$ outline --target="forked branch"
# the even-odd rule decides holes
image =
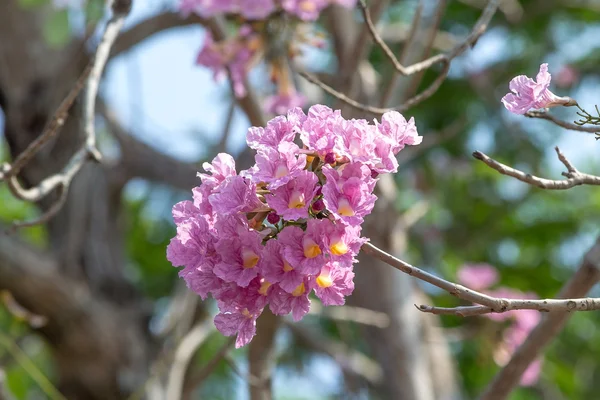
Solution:
[[[374,41],[379,45],[393,65],[397,72],[404,76],[411,75],[422,71],[438,63],[442,63],[442,70],[436,79],[423,91],[398,106],[387,108],[375,107],[358,102],[322,82],[315,76],[305,71],[300,71],[299,74],[312,83],[318,86],[327,93],[359,110],[378,115],[394,110],[402,112],[418,104],[432,96],[439,88],[447,76],[452,60],[474,45],[487,29],[490,22],[498,7],[499,0],[490,0],[470,34],[452,50],[446,53],[436,55],[420,62],[407,66],[403,66],[380,36],[371,19],[370,13],[364,1],[359,1],[366,25]]]
[[[39,137],[29,145],[23,153],[16,158],[13,164],[3,164],[0,168],[0,181],[6,181],[11,192],[18,199],[30,202],[36,202],[47,196],[54,191],[58,191],[58,200],[39,217],[30,221],[13,223],[13,229],[45,223],[60,211],[66,200],[69,185],[75,176],[89,159],[101,162],[101,155],[96,146],[95,121],[95,106],[99,83],[111,49],[132,7],[132,0],[115,0],[112,5],[112,11],[113,15],[107,24],[95,53],[92,63],[85,70],[73,88],[60,105],[49,123]],[[18,175],[21,170],[42,147],[57,134],[68,116],[68,111],[84,86],[85,92],[83,103],[84,124],[85,140],[82,146],[72,157],[62,171],[46,178],[37,185],[31,188],[25,188],[18,182]]]

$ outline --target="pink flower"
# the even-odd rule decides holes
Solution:
[[[269,121],[266,127],[250,127],[247,133],[246,140],[249,147],[256,150],[263,151],[265,147],[276,149],[283,142],[293,142],[296,136],[296,130],[306,117],[301,109],[293,109],[288,112],[287,118],[282,116],[276,117]]]
[[[377,182],[376,179],[372,178],[372,173],[369,167],[364,164],[357,162],[349,162],[335,169],[328,165],[323,166],[322,170],[328,181],[335,182],[338,190],[341,191],[344,183],[351,178],[357,178],[366,183],[368,188],[372,192]]]
[[[276,149],[268,147],[263,148],[263,150],[258,152],[255,158],[257,164],[247,173],[256,184],[263,182],[267,183],[269,189],[275,189],[293,180],[301,175],[306,165],[306,154],[300,154],[300,148],[295,144],[291,142],[281,142]]]
[[[341,131],[345,120],[343,119],[339,110],[334,111],[328,107],[323,105],[314,105],[309,108],[307,117],[302,126],[300,133],[300,137],[305,146],[309,149],[318,153],[323,159],[327,153],[334,152],[338,140],[338,135]]]
[[[232,311],[222,312],[216,315],[214,322],[216,327],[223,335],[228,336],[237,335],[235,346],[239,348],[249,343],[256,333],[256,320],[261,312],[250,313],[247,309]]]
[[[276,291],[279,291],[279,286],[270,282],[263,277],[258,276],[250,282],[248,286],[239,290],[239,294],[238,307],[242,308],[246,308],[249,310],[261,310],[269,303]]]
[[[211,249],[214,243],[214,239],[209,230],[208,223],[202,218],[195,218],[193,219],[188,219],[181,223],[177,227],[177,235],[171,241],[167,248],[167,259],[174,265],[195,268],[209,265],[208,268],[212,267],[211,263],[210,254]]]
[[[551,80],[551,76],[548,72],[548,64],[544,62],[541,66],[536,78],[537,82],[524,75],[520,75],[512,79],[509,84],[509,88],[513,93],[506,94],[501,100],[507,110],[516,114],[524,114],[531,109],[547,108],[561,105],[566,106],[572,106],[576,104],[574,100],[568,97],[558,97],[548,89]]]
[[[232,12],[235,8],[235,4],[236,0],[180,0],[179,6],[179,10],[186,16],[193,12],[201,16],[207,18],[216,15],[214,14]]]
[[[296,287],[291,293],[281,290],[274,295],[269,306],[272,312],[276,315],[285,315],[291,312],[294,321],[299,321],[307,314],[310,308],[310,300],[308,296],[310,292],[310,286],[308,280],[306,279]]]
[[[353,282],[354,274],[350,268],[345,268],[336,263],[327,263],[322,269],[320,273],[313,282],[312,285],[317,296],[325,306],[336,305],[343,305],[345,302],[345,296],[351,295],[354,289],[354,284]]]
[[[377,197],[369,191],[369,185],[358,178],[352,177],[345,181],[340,189],[334,179],[333,174],[327,176],[327,181],[323,187],[323,200],[328,210],[332,212],[337,219],[340,219],[346,223],[354,225],[360,225],[363,221],[363,217],[369,214],[372,210]]]
[[[272,113],[278,115],[286,113],[290,109],[303,106],[306,104],[307,100],[305,96],[295,91],[288,94],[278,94],[268,97],[265,101],[264,107],[267,112]]]
[[[228,71],[234,87],[234,93],[237,98],[241,98],[246,95],[245,80],[252,60],[256,50],[253,46],[249,46],[250,42],[257,42],[258,39],[252,34],[245,35],[243,29],[238,36],[221,43],[215,43],[210,33],[206,34],[205,41],[203,46],[196,59],[196,64],[208,67],[213,71],[214,79],[217,80],[227,76]]]
[[[350,121],[344,121],[341,125],[341,130],[338,142],[336,144],[335,153],[351,162],[358,162],[368,164],[373,162],[376,144],[375,140],[376,136],[376,129],[368,124],[367,120],[352,120]]]
[[[355,258],[358,254],[362,245],[368,240],[360,237],[361,227],[359,226],[346,225],[342,223],[333,224],[330,221],[326,229],[323,241],[331,260],[337,262],[342,266],[351,267],[353,263],[358,262]]]
[[[213,187],[223,182],[226,178],[237,175],[236,170],[235,161],[232,156],[226,153],[219,153],[212,161],[212,163],[203,162],[203,167],[207,174],[199,173],[196,175],[201,178],[202,183]]]
[[[316,185],[318,181],[317,176],[312,172],[301,170],[296,177],[284,185],[272,190],[271,194],[266,196],[267,204],[277,212],[277,213],[286,220],[296,220],[309,217],[308,210],[317,191]]]
[[[375,121],[378,130],[391,145],[391,150],[393,154],[397,154],[401,150],[407,145],[417,145],[421,143],[423,138],[419,136],[415,125],[414,118],[410,118],[408,122],[397,110],[384,113],[379,124]]]
[[[499,279],[498,274],[496,269],[490,265],[486,264],[466,264],[458,270],[457,276],[460,283],[471,289],[479,291],[489,288],[498,282]]]
[[[215,275],[213,271],[201,268],[185,268],[179,272],[179,276],[185,280],[187,287],[200,296],[203,300],[207,299],[209,293],[212,293],[214,297],[218,297],[219,295],[228,284],[223,281]]]
[[[274,0],[248,0],[244,1],[239,1],[240,5],[240,13],[246,18],[250,20],[257,20],[264,19],[273,12],[275,11],[275,5]]]
[[[353,290],[353,265],[365,239],[360,236],[363,217],[370,213],[376,198],[373,193],[378,173],[394,170],[398,166],[394,156],[405,144],[416,144],[418,136],[412,120],[407,123],[401,115],[387,114],[381,123],[373,125],[363,120],[345,120],[340,113],[323,106],[312,106],[307,116],[299,107],[290,109],[286,116],[272,119],[265,128],[250,128],[246,143],[257,151],[255,166],[237,174],[234,160],[230,155],[222,153],[204,165],[205,173],[198,173],[202,185],[192,189],[193,201],[182,201],[173,206],[173,218],[177,226],[177,234],[167,248],[167,257],[173,265],[185,267],[179,273],[190,288],[204,299],[210,294],[216,299],[219,312],[214,323],[224,335],[237,334],[236,347],[246,345],[256,333],[256,319],[267,305],[278,315],[291,313],[295,320],[300,320],[310,309],[309,293],[313,290],[325,305],[342,305]],[[516,319],[514,336],[527,330],[531,319]],[[231,55],[215,44],[215,54],[224,56],[224,62],[231,63]],[[239,36],[246,38],[253,35],[249,26],[240,29]],[[294,142],[298,133],[306,148],[301,149]]]
[[[214,239],[209,230],[209,226],[205,219],[201,218],[190,218],[180,223],[177,227],[177,236],[173,238],[167,248],[167,259],[175,266],[181,266],[186,267],[178,273],[184,279],[189,287],[204,299],[207,297],[209,292],[219,287],[219,282],[214,275],[212,271],[214,265],[218,260],[214,251]]]
[[[329,0],[282,0],[282,6],[285,11],[291,14],[296,16],[300,19],[306,21],[313,21],[317,19],[320,13],[328,4]]]
[[[530,364],[521,377],[520,382],[521,386],[533,386],[539,379],[540,373],[541,375],[542,360],[541,358],[537,358]]]
[[[222,237],[216,244],[215,249],[222,259],[214,268],[214,273],[220,278],[227,282],[234,282],[241,287],[246,287],[259,273],[261,269],[263,251],[264,247],[261,244],[261,237],[256,231],[249,230],[238,232],[237,236]]]
[[[323,240],[323,236],[327,229],[328,220],[321,220],[309,219],[307,225],[306,233],[301,228],[294,226],[287,226],[278,234],[278,240],[282,244],[284,257],[293,266],[302,274],[311,275],[317,274],[325,263],[325,258],[324,254],[325,246]]]
[[[199,209],[195,206],[193,202],[186,200],[187,201],[182,201],[175,204],[172,209],[172,213],[173,219],[176,224],[182,223],[188,219],[199,215],[200,213]]]
[[[303,282],[305,275],[301,273],[295,268],[284,258],[282,245],[279,240],[269,240],[265,246],[262,273],[269,282],[278,284],[283,290],[290,293]]]
[[[233,176],[228,178],[218,187],[217,187],[209,197],[209,201],[214,211],[221,214],[226,215],[242,212],[250,212],[260,208],[264,205],[258,198],[256,192],[256,185],[241,176]]]

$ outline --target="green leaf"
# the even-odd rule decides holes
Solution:
[[[69,40],[71,31],[69,22],[68,11],[66,10],[60,10],[54,12],[46,22],[45,21],[43,32],[48,44],[53,47],[63,47]]]
[[[37,7],[42,6],[48,3],[48,0],[19,0],[19,4],[24,8],[33,8]]]
[[[85,6],[85,10],[86,20],[87,24],[95,24],[103,17],[105,8],[105,0],[91,0],[86,2]]]

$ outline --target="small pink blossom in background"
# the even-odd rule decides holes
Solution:
[[[306,105],[306,97],[297,92],[289,70],[289,59],[294,58],[304,53],[303,47],[309,46],[322,48],[326,43],[316,34],[308,34],[305,28],[306,24],[296,23],[303,21],[313,21],[319,18],[322,11],[329,6],[336,4],[350,9],[356,5],[356,0],[179,0],[179,11],[185,18],[192,12],[204,18],[211,18],[220,14],[237,15],[242,21],[242,25],[238,27],[238,34],[217,43],[210,33],[206,34],[203,45],[196,59],[196,64],[206,67],[213,71],[214,79],[218,80],[230,75],[234,93],[237,98],[244,98],[247,93],[246,82],[249,71],[263,59],[271,69],[272,79],[278,88],[277,93],[268,97],[263,105],[265,111],[271,114],[283,114],[289,109]],[[252,24],[252,22],[267,19],[278,20],[287,27],[285,32],[270,32],[266,26],[271,24]],[[277,47],[281,49],[276,55],[268,45],[273,36],[280,36],[282,41]],[[54,0],[58,5],[69,0]]]
[[[548,63],[541,64],[541,65],[535,81],[524,75],[520,75],[512,79],[509,84],[509,88],[513,93],[506,94],[501,100],[508,111],[517,114],[525,114],[528,110],[560,106],[571,106],[576,105],[575,101],[569,97],[558,97],[548,89],[552,77],[548,71]]]
[[[575,67],[568,65],[564,65],[559,71],[555,79],[556,85],[557,87],[564,88],[571,87],[579,81],[579,72]]]
[[[527,338],[530,333],[541,320],[541,314],[536,310],[512,310],[504,313],[490,313],[483,316],[496,321],[512,321],[512,324],[503,332],[503,344],[495,351],[494,358],[497,364],[503,366],[508,362],[516,350]],[[525,293],[510,288],[502,287],[491,289],[499,280],[499,275],[495,268],[487,264],[466,264],[457,271],[458,282],[471,289],[476,290],[497,298],[516,299],[534,299],[537,297],[532,293]],[[538,381],[541,370],[542,359],[538,358],[531,363],[521,378],[520,385],[531,386]]]
[[[499,277],[496,269],[490,265],[486,264],[465,264],[458,272],[457,276],[460,283],[474,290],[478,291],[489,288],[498,282]]]
[[[198,173],[201,185],[192,189],[193,201],[187,200],[175,204],[172,211],[177,233],[167,248],[167,258],[175,266],[181,266],[180,276],[185,280],[189,288],[205,299],[210,295],[217,300],[219,312],[214,321],[218,330],[226,336],[237,335],[236,347],[245,346],[256,333],[256,320],[266,306],[276,315],[291,314],[295,321],[302,319],[310,309],[309,295],[314,292],[324,305],[342,305],[354,289],[354,265],[361,247],[367,240],[361,236],[363,218],[371,212],[376,198],[373,192],[383,159],[388,164],[404,146],[418,144],[420,140],[412,119],[408,121],[397,112],[385,113],[380,124],[359,120],[348,120],[326,106],[317,105],[310,108],[307,115],[299,108],[290,109],[285,116],[274,117],[265,127],[253,127],[248,130],[247,145],[256,151],[255,165],[237,173],[233,157],[224,153],[218,154],[210,163],[203,163],[204,173]]]
[[[268,97],[265,101],[265,105],[264,107],[267,112],[278,115],[283,114],[289,110],[298,107],[302,107],[306,104],[307,100],[305,96],[294,91],[294,92],[287,94],[278,94]]]

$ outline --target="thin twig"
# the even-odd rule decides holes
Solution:
[[[59,133],[67,118],[70,110],[75,100],[83,88],[88,78],[91,71],[92,64],[90,63],[85,69],[78,79],[73,87],[59,106],[51,119],[44,129],[41,135],[39,136],[31,143],[27,147],[23,152],[19,154],[12,164],[5,164],[0,172],[0,181],[17,176],[24,166],[30,161],[32,157],[40,151],[42,147],[46,144]],[[19,196],[19,192],[15,196],[22,200],[27,200]]]
[[[114,0],[112,7],[113,15],[107,24],[91,64],[82,74],[73,88],[58,108],[53,117],[42,133],[15,161],[12,166],[5,164],[0,169],[0,179],[6,180],[11,193],[18,199],[31,202],[36,202],[45,197],[55,190],[59,191],[57,200],[46,212],[36,219],[24,222],[18,222],[12,225],[13,230],[27,226],[31,226],[46,222],[55,215],[65,203],[70,182],[89,158],[99,162],[102,157],[96,146],[95,123],[95,105],[100,79],[112,46],[122,27],[132,5],[132,0]],[[70,108],[82,88],[85,80],[85,92],[83,105],[85,140],[84,144],[73,156],[61,172],[48,177],[34,187],[25,189],[21,185],[18,180],[17,175],[20,171],[41,148],[45,144],[56,135],[59,129],[64,123]]]
[[[600,176],[579,172],[569,161],[560,150],[557,146],[555,150],[559,159],[567,168],[567,172],[561,174],[568,179],[560,180],[554,180],[537,177],[501,163],[489,157],[483,153],[478,151],[474,152],[473,156],[477,159],[483,162],[491,168],[504,175],[510,176],[528,184],[544,189],[553,190],[565,190],[580,185],[600,185]]]
[[[389,265],[407,274],[440,288],[461,299],[470,301],[478,305],[472,306],[465,306],[450,308],[434,307],[426,305],[415,306],[421,311],[434,314],[448,314],[462,316],[468,316],[492,313],[502,313],[514,310],[536,310],[542,312],[555,312],[562,313],[574,311],[587,311],[600,310],[600,298],[541,299],[539,300],[498,298],[481,293],[438,277],[411,265],[381,250],[370,243],[362,245],[362,250]]]
[[[58,186],[57,190],[58,200],[51,205],[48,209],[39,216],[35,218],[29,220],[21,221],[13,221],[10,228],[5,232],[8,234],[12,234],[21,228],[28,227],[36,226],[47,222],[55,216],[62,208],[66,202],[68,197],[68,188],[69,182],[65,183],[65,184]]]
[[[457,297],[478,304],[484,305],[494,310],[500,311],[505,306],[500,300],[482,293],[472,290],[464,286],[450,282],[420,269],[393,256],[376,247],[370,243],[366,243],[362,246],[362,250],[366,253],[403,272],[416,278],[429,283],[444,290]]]
[[[526,117],[533,118],[548,120],[556,125],[566,129],[576,131],[588,133],[600,133],[600,127],[596,126],[581,126],[571,122],[563,121],[555,117],[551,114],[545,111],[530,111],[525,114]]]
[[[403,111],[420,103],[433,95],[439,88],[446,78],[452,60],[474,45],[479,38],[485,31],[498,6],[499,0],[490,0],[470,34],[457,46],[451,51],[447,53],[434,56],[422,61],[406,67],[399,62],[391,50],[385,43],[378,33],[370,17],[370,13],[363,0],[358,4],[360,4],[366,24],[374,40],[382,49],[395,68],[400,74],[405,76],[422,71],[437,63],[442,63],[442,70],[436,79],[423,91],[402,104],[395,107],[387,108],[376,107],[363,104],[351,98],[327,85],[322,82],[315,76],[304,71],[299,71],[299,74],[312,83],[318,86],[327,93],[357,109],[377,115],[381,115],[389,111]]]

